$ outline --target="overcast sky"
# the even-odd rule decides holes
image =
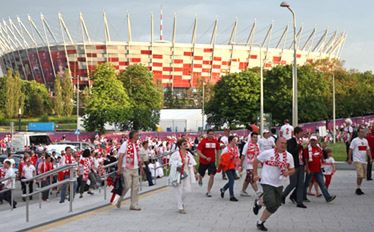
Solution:
[[[172,19],[175,13],[177,17],[177,42],[190,42],[194,16],[198,16],[198,34],[197,38],[199,43],[208,43],[215,18],[219,19],[219,31],[218,43],[227,43],[232,25],[237,17],[238,21],[237,42],[244,42],[252,24],[256,19],[257,25],[256,43],[262,41],[267,28],[273,22],[274,28],[272,37],[274,45],[280,37],[283,30],[287,24],[292,25],[292,15],[287,9],[279,7],[281,1],[275,0],[145,0],[10,0],[0,0],[0,16],[4,19],[12,18],[13,22],[19,15],[26,24],[28,14],[40,25],[40,13],[43,13],[52,27],[57,37],[61,38],[57,22],[57,12],[62,13],[74,39],[78,41],[82,40],[79,24],[79,12],[83,12],[90,33],[93,40],[103,40],[104,35],[102,15],[103,11],[107,13],[112,40],[127,40],[127,25],[125,20],[127,12],[131,15],[133,41],[148,41],[150,37],[150,16],[153,11],[155,19],[155,37],[159,37],[159,13],[162,5],[164,13],[164,37],[169,40],[172,29]],[[298,27],[303,24],[304,30],[303,37],[304,41],[315,26],[317,30],[317,35],[322,36],[324,30],[328,28],[330,36],[335,30],[348,33],[348,37],[343,49],[341,56],[345,63],[345,67],[357,69],[361,71],[374,70],[372,58],[374,51],[374,1],[366,0],[355,1],[341,0],[294,0],[289,2],[296,13]],[[288,38],[290,40],[292,36],[290,31]]]

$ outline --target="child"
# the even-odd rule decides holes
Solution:
[[[335,161],[332,154],[332,150],[328,148],[327,147],[324,151],[324,159],[322,165],[322,170],[325,177],[325,185],[328,190],[329,184],[330,186],[332,176],[336,171]]]

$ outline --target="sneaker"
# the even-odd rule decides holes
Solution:
[[[203,184],[202,180],[199,180],[198,183],[199,186],[202,186]]]
[[[260,223],[256,222],[258,223],[256,225],[258,230],[263,231],[268,231],[268,229],[264,226],[264,222]]]
[[[186,211],[183,209],[181,209],[177,212],[179,212],[179,214],[186,214]]]
[[[336,195],[332,195],[327,201],[328,202],[332,202],[336,197]]]
[[[224,194],[225,192],[221,187],[220,192],[221,198],[224,198]]]
[[[306,206],[302,203],[296,205],[298,206],[296,207],[301,208],[307,208],[307,206]]]
[[[255,200],[253,208],[253,213],[256,215],[258,215],[259,211],[260,210],[262,206],[261,206],[257,204],[257,200]]]
[[[211,193],[209,192],[207,192],[206,195],[206,197],[212,197]]]
[[[221,179],[226,180],[227,180],[227,177],[224,177]]]
[[[90,191],[86,192],[90,195],[94,195],[94,193]]]
[[[285,197],[283,196],[281,196],[281,203],[284,204],[285,204]]]
[[[357,195],[362,195],[365,193],[359,188],[357,188],[355,192]]]
[[[237,202],[238,200],[238,199],[234,197],[230,197],[230,201]]]
[[[250,196],[247,192],[243,191],[241,191],[240,194],[240,196],[245,197],[250,197]]]
[[[310,200],[306,198],[302,201],[305,202],[310,202]]]
[[[130,210],[137,211],[141,211],[141,208],[137,207],[130,207]]]

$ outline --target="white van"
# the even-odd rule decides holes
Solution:
[[[12,146],[15,152],[24,150],[25,146],[29,146],[33,144],[38,145],[40,144],[47,145],[51,144],[51,140],[47,133],[43,133],[23,132],[21,133],[17,133],[13,135],[12,142]]]

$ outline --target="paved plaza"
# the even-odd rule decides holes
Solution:
[[[143,194],[140,199],[141,212],[129,211],[129,203],[127,199],[120,210],[110,205],[93,210],[47,224],[33,229],[33,231],[157,231],[239,231],[257,231],[255,224],[258,217],[252,213],[253,197],[239,197],[239,191],[243,179],[235,182],[235,191],[240,202],[230,202],[226,193],[225,199],[221,199],[219,195],[219,188],[224,185],[225,181],[221,180],[221,175],[216,175],[212,198],[205,197],[206,179],[202,188],[196,185],[193,192],[186,195],[185,203],[187,214],[183,215],[177,213],[175,196],[171,187],[160,188]],[[332,181],[330,192],[337,195],[336,200],[331,203],[326,203],[323,198],[309,197],[312,203],[307,203],[308,209],[296,208],[289,200],[265,223],[270,231],[373,231],[374,225],[372,214],[374,207],[374,182],[365,182],[362,188],[366,195],[361,196],[354,195],[355,185],[355,172],[351,170],[337,171]],[[13,219],[6,217],[7,221],[1,221],[0,227],[10,231],[17,230],[11,228],[22,228],[16,222],[27,225],[24,221],[25,208],[21,207],[8,213],[13,215]],[[54,207],[62,205],[52,201],[41,210],[35,206],[32,212],[31,220],[34,226],[38,221],[37,214],[42,215],[55,211]],[[80,198],[76,203],[75,211],[103,205],[102,195],[101,200],[83,206]],[[65,205],[62,212],[60,208],[61,216],[67,216],[68,205]],[[165,184],[166,177],[158,182],[158,187]],[[18,215],[22,220],[14,219]],[[8,212],[2,210],[1,215]]]

